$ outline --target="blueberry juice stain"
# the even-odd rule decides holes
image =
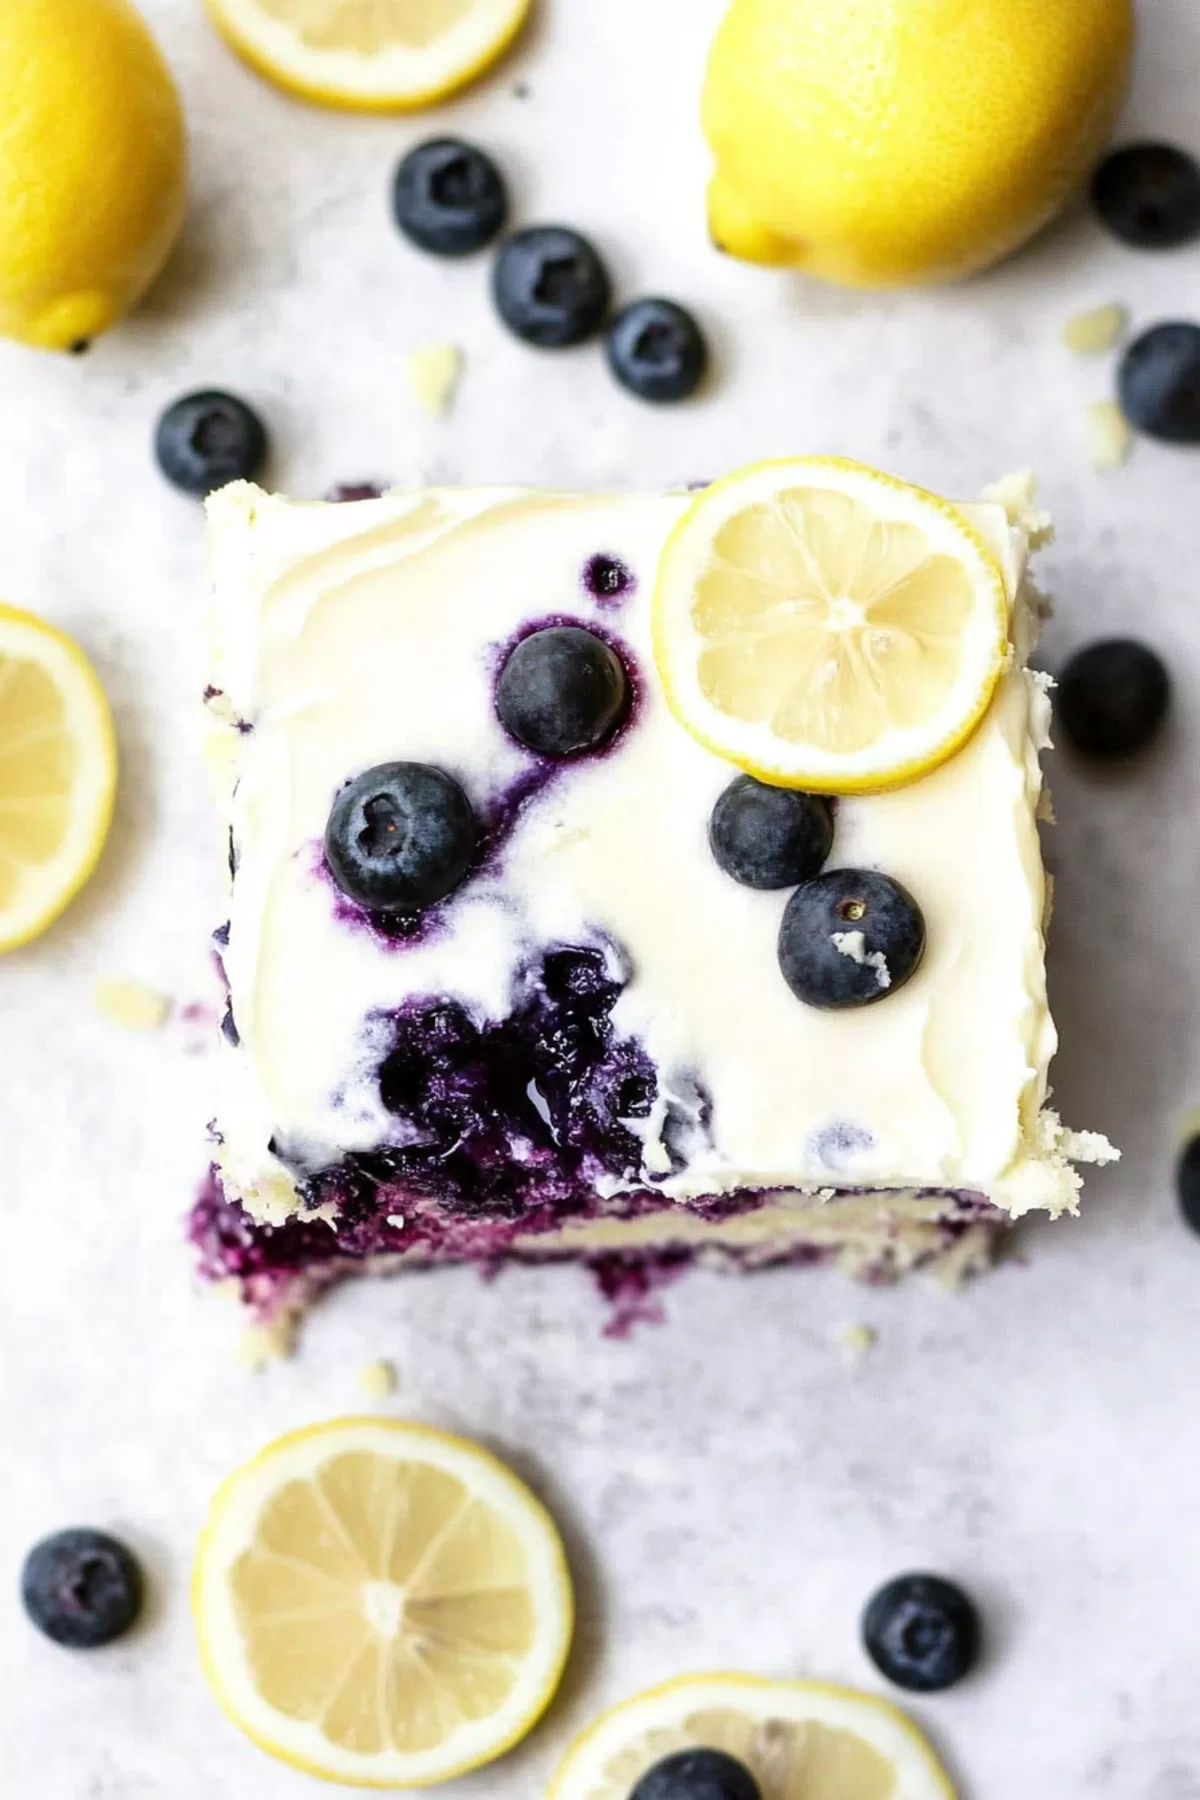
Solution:
[[[619,608],[636,590],[637,582],[634,573],[621,558],[609,552],[597,552],[585,564],[582,573],[582,587],[601,608],[612,610]]]

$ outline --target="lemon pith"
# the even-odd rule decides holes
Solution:
[[[475,80],[510,47],[524,23],[532,0],[205,0],[215,26],[232,48],[256,71],[299,98],[329,106],[364,111],[406,111],[431,105]]]
[[[545,1509],[506,1467],[477,1446],[421,1426],[377,1419],[344,1419],[281,1438],[223,1484],[213,1503],[195,1562],[193,1604],[202,1666],[224,1711],[264,1750],[318,1777],[363,1787],[398,1788],[432,1785],[492,1761],[525,1735],[554,1695],[568,1649],[573,1619],[570,1584],[560,1538]]]
[[[112,816],[117,776],[117,751],[110,710],[100,683],[82,651],[69,637],[34,616],[0,604],[0,952],[17,948],[41,934],[63,911],[90,877],[103,850]]]
[[[798,268],[827,280],[860,287],[954,280],[985,267],[1019,246],[1052,218],[1087,177],[1110,131],[1128,80],[1134,33],[1132,0],[915,0],[732,0],[712,46],[704,87],[703,123],[716,162],[709,193],[710,229],[720,247],[749,261]]]
[[[35,347],[61,350],[93,338],[136,304],[164,266],[182,224],[186,205],[186,152],[183,115],[176,87],[147,26],[130,0],[25,0],[0,9],[0,332]]]
[[[712,751],[769,783],[832,793],[881,792],[925,776],[967,742],[987,710],[1008,653],[1008,600],[1001,571],[977,532],[951,503],[876,471],[842,459],[800,458],[751,465],[704,490],[677,524],[660,559],[653,618],[655,657],[666,698],[683,725]]]
[[[605,1713],[575,1741],[551,1781],[545,1800],[625,1800],[643,1774],[658,1761],[680,1750],[702,1747],[723,1750],[747,1766],[768,1800],[954,1800],[952,1786],[926,1741],[904,1714],[888,1703],[856,1690],[820,1682],[778,1681],[737,1674],[719,1673],[683,1677],[645,1692]]]

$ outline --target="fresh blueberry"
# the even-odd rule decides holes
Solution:
[[[1092,180],[1092,202],[1102,222],[1118,239],[1139,249],[1160,250],[1180,247],[1200,235],[1200,171],[1194,158],[1176,147],[1160,143],[1142,143],[1121,148],[1103,159]]]
[[[193,393],[177,400],[161,415],[156,428],[154,444],[158,465],[168,480],[183,491],[201,498],[232,481],[254,479],[266,461],[268,436],[260,419],[245,402],[229,394],[214,390]]]
[[[456,780],[439,769],[417,763],[388,763],[372,768],[345,786],[334,801],[325,836],[326,861],[339,890],[370,911],[423,912],[443,899],[461,884],[471,865],[478,843],[478,828],[469,800]]]
[[[1193,1231],[1200,1235],[1200,1133],[1191,1137],[1181,1153],[1177,1168],[1177,1192],[1180,1209],[1185,1221]]]
[[[1151,328],[1131,343],[1125,352],[1119,368],[1118,385],[1121,406],[1130,424],[1138,431],[1168,443],[1200,445],[1200,326],[1187,322],[1167,322]]]
[[[394,179],[393,208],[397,226],[415,245],[433,254],[452,258],[470,255],[490,243],[503,228],[509,203],[503,178],[493,161],[481,150],[456,138],[439,138],[416,145],[400,162]]]
[[[1170,704],[1170,682],[1164,663],[1153,650],[1134,640],[1116,639],[1099,641],[1075,653],[1062,670],[1054,698],[1055,714],[1065,736],[1078,751],[1098,758],[1121,759],[1144,749],[1160,731]]]
[[[709,826],[709,841],[715,859],[724,872],[743,885],[762,890],[794,887],[816,875],[829,856],[833,839],[833,820],[827,800],[798,791],[768,786],[742,774],[726,788],[714,807]]]
[[[698,1748],[675,1753],[658,1762],[642,1776],[630,1794],[629,1800],[761,1800],[761,1790],[753,1775],[741,1762],[721,1751],[705,1748]]]
[[[629,680],[620,658],[604,640],[580,626],[548,626],[521,640],[506,658],[497,683],[496,702],[499,716],[508,733],[525,747],[547,758],[561,759],[600,747],[612,736],[629,704]]]
[[[862,1633],[866,1651],[884,1676],[898,1686],[914,1692],[937,1692],[962,1681],[976,1663],[980,1644],[980,1625],[977,1611],[968,1596],[955,1585],[936,1575],[916,1573],[898,1577],[881,1588],[870,1601],[863,1616]]]
[[[501,317],[516,336],[540,348],[560,348],[578,344],[595,334],[604,322],[611,301],[611,286],[607,270],[593,246],[577,232],[561,226],[529,228],[510,237],[499,251],[493,274],[493,296]]]
[[[33,1624],[55,1643],[71,1649],[90,1649],[105,1646],[128,1632],[140,1613],[143,1599],[143,1578],[137,1561],[124,1545],[105,1533],[89,1529],[70,1529],[46,1538],[32,1549],[25,1560],[21,1580],[22,1601]]]
[[[708,360],[707,344],[693,316],[677,303],[658,297],[635,300],[619,314],[608,329],[606,340],[607,361],[619,384],[646,401],[663,403],[683,400],[692,395],[703,378]]]
[[[828,1010],[870,1005],[899,990],[917,970],[925,949],[925,922],[916,900],[900,883],[881,873],[850,869],[826,871],[798,888],[788,903],[781,926],[778,949],[781,970],[792,991],[807,1004]]]

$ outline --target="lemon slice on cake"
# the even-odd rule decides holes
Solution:
[[[69,637],[30,614],[0,605],[0,952],[12,949],[39,935],[55,920],[91,875],[103,848],[111,821],[117,774],[117,752],[110,711],[100,683],[81,649]]]
[[[1002,572],[980,536],[952,503],[859,464],[833,459],[790,459],[751,466],[703,490],[677,525],[663,551],[654,601],[655,659],[668,701],[685,728],[713,751],[769,784],[837,794],[882,791],[916,780],[949,758],[970,737],[986,711],[1008,654],[1008,603]]]
[[[560,1537],[542,1505],[507,1468],[475,1444],[397,1420],[343,1419],[283,1437],[231,1477],[217,1494],[201,1539],[193,1583],[194,1616],[204,1670],[224,1710],[261,1748],[320,1778],[363,1787],[402,1788],[439,1783],[493,1760],[524,1736],[548,1704],[558,1684],[572,1634],[573,1598]]]
[[[523,24],[532,0],[206,0],[215,24],[236,51],[262,74],[299,96],[327,105],[358,110],[409,110],[429,105],[467,84],[501,56]]]
[[[686,1677],[642,1694],[606,1714],[575,1742],[551,1782],[545,1800],[627,1800],[648,1770],[677,1753],[702,1749],[724,1752],[751,1772],[764,1800],[954,1800],[952,1786],[923,1737],[900,1710],[865,1693],[821,1683],[774,1681],[730,1674]]]

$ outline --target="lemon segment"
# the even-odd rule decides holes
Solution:
[[[834,794],[883,791],[925,776],[962,746],[983,718],[1008,655],[1009,605],[1002,573],[980,536],[951,503],[860,465],[833,459],[793,459],[751,466],[704,490],[681,519],[663,550],[653,604],[655,660],[667,699],[683,726],[715,753],[771,784]]]
[[[264,1750],[318,1777],[360,1787],[405,1788],[442,1782],[495,1759],[524,1736],[553,1697],[569,1646],[573,1621],[572,1591],[560,1538],[546,1510],[507,1468],[476,1445],[416,1425],[379,1419],[344,1419],[283,1437],[229,1479],[214,1500],[199,1548],[193,1583],[193,1605],[201,1660],[216,1697],[229,1716]]]
[[[739,1675],[690,1676],[648,1691],[605,1714],[573,1746],[551,1781],[545,1800],[626,1800],[641,1777],[662,1759],[682,1750],[706,1747],[730,1754],[751,1771],[765,1800],[955,1800],[951,1784],[926,1741],[904,1714],[889,1704],[859,1691],[816,1682],[768,1680]]]
[[[206,0],[215,25],[234,49],[257,71],[302,98],[354,110],[408,110],[430,105],[467,84],[500,57],[517,35],[532,0]]]
[[[0,951],[8,951],[36,937],[56,919],[90,876],[103,849],[112,816],[117,771],[117,753],[110,711],[100,683],[82,651],[70,638],[30,614],[0,605]]]
[[[132,0],[23,0],[0,8],[0,333],[38,348],[63,350],[93,339],[133,306],[162,270],[183,222],[186,204],[186,144],[182,109],[175,82]]]

